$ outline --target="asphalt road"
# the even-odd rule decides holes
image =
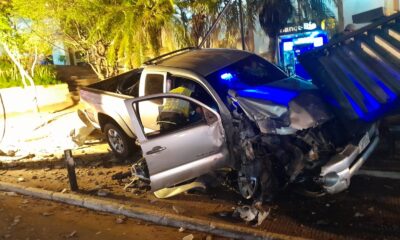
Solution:
[[[198,233],[187,231],[179,232],[178,229],[154,225],[145,222],[107,214],[100,213],[58,203],[30,198],[30,197],[21,196],[8,193],[0,192],[0,239],[21,240],[39,240],[75,239],[88,240],[94,239],[99,240],[130,239],[150,240],[159,239],[174,240],[181,239],[191,234],[193,235],[194,239],[224,239],[202,233]]]
[[[78,160],[77,171],[78,182],[82,193],[96,196],[99,190],[106,190],[107,194],[106,198],[127,202],[139,207],[161,210],[169,213],[182,215],[199,219],[216,221],[285,235],[315,239],[400,239],[400,180],[396,180],[357,176],[353,178],[351,186],[347,191],[333,196],[326,196],[316,199],[300,196],[288,190],[281,193],[275,204],[271,205],[271,213],[261,226],[257,227],[252,226],[232,217],[233,208],[246,203],[238,195],[220,186],[205,193],[184,194],[168,199],[157,199],[153,194],[136,194],[124,191],[123,186],[112,180],[111,176],[118,172],[128,170],[129,164],[110,160],[112,154],[96,155],[80,155]],[[0,172],[0,179],[3,181],[55,191],[61,191],[69,188],[66,171],[63,167],[63,161],[26,163],[17,167],[7,169],[3,166]],[[67,233],[74,229],[68,229]]]

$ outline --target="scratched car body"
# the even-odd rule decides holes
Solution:
[[[312,193],[337,193],[348,188],[351,178],[371,154],[379,142],[378,131],[375,123],[364,123],[355,125],[351,131],[344,130],[343,124],[330,109],[329,104],[320,95],[318,88],[308,81],[288,76],[279,68],[257,55],[243,51],[223,49],[187,49],[147,63],[141,68],[81,89],[81,97],[86,106],[86,113],[93,123],[104,131],[113,150],[121,157],[128,157],[134,147],[134,142],[138,143],[143,153],[143,161],[133,166],[138,188],[145,186],[152,192],[192,181],[198,177],[213,173],[221,175],[247,199],[253,198],[263,201],[280,189],[290,185],[296,185]],[[191,113],[187,118],[185,124],[176,125],[170,131],[164,131],[160,117],[163,107],[170,99],[181,100],[191,105]],[[195,85],[194,95],[186,96],[169,93],[172,89],[181,86],[185,81]]]

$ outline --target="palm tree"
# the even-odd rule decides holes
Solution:
[[[100,28],[103,29],[111,29],[112,33],[108,35],[114,36],[109,53],[109,58],[117,60],[127,68],[131,68],[142,63],[145,55],[151,55],[155,56],[159,54],[162,47],[162,30],[170,20],[173,13],[173,5],[171,0],[141,0],[137,1],[123,1],[122,7],[118,4],[112,6],[108,12],[109,16],[104,17],[105,22],[114,28]]]
[[[254,40],[254,34],[256,27],[256,23],[258,15],[259,15],[260,9],[262,6],[263,0],[247,0],[246,2],[245,0],[244,15],[245,35],[246,44],[247,50],[252,51],[256,50],[255,49]]]
[[[334,14],[327,5],[328,4],[332,3],[333,0],[297,0],[296,16],[295,20],[298,20],[300,23],[306,21],[313,20],[319,22],[324,19],[335,16],[334,15]]]
[[[295,10],[292,4],[292,0],[265,0],[262,6],[261,10],[259,14],[259,18],[260,24],[265,33],[269,36],[269,46],[268,57],[267,57],[270,61],[274,61],[276,53],[277,43],[277,39],[280,29],[284,28],[287,24],[288,20],[292,17]]]
[[[344,15],[343,0],[333,0],[338,10],[338,21],[339,25],[338,29],[340,33],[341,32],[344,30]]]

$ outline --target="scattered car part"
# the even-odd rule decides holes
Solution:
[[[206,189],[206,186],[201,182],[200,182],[195,181],[190,183],[181,185],[175,187],[165,188],[154,192],[154,195],[158,198],[162,199],[169,198],[190,190],[195,189]]]
[[[243,205],[243,206],[238,207],[234,210],[233,215],[235,217],[239,217],[245,221],[246,222],[250,223],[254,223],[254,226],[260,226],[263,222],[269,215],[270,213],[270,209],[268,209],[268,211],[258,208],[254,206],[247,205]]]

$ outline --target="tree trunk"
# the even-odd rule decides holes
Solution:
[[[277,38],[276,36],[274,37],[269,37],[269,44],[267,58],[270,62],[275,63],[276,63],[276,58],[277,42]]]
[[[253,29],[249,29],[247,35],[246,40],[247,50],[251,52],[254,52],[255,50],[255,42],[254,31]]]
[[[337,0],[335,1],[337,6],[338,12],[338,26],[339,24],[338,28],[339,32],[342,32],[344,29],[345,28],[344,23],[344,15],[343,0]]]
[[[31,76],[34,77],[34,74],[36,73],[34,73],[38,57],[38,51],[36,46],[35,49],[34,60],[31,67]]]
[[[35,111],[38,113],[39,113],[39,109],[36,86],[35,85],[33,78],[30,76],[24,68],[19,60],[11,51],[7,44],[3,42],[1,42],[1,46],[2,45],[4,50],[6,53],[17,67],[20,73],[22,81],[25,87],[26,86],[27,86],[25,79],[26,79],[30,82],[30,86],[32,87],[34,91],[33,91],[35,107]]]

